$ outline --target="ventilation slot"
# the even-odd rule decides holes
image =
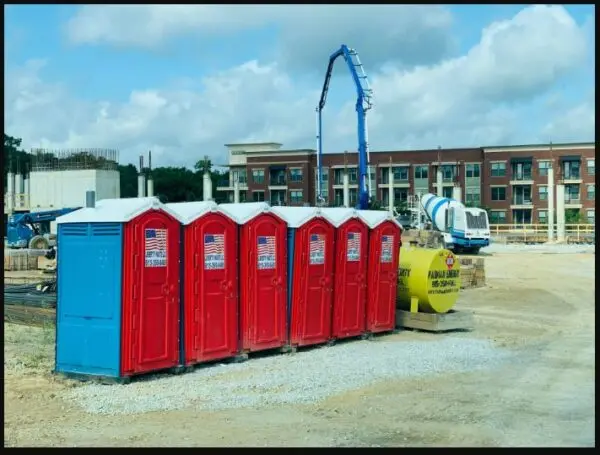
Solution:
[[[92,225],[92,236],[117,236],[121,234],[120,224],[114,223],[100,223]]]
[[[68,236],[86,236],[88,233],[88,224],[65,224],[60,227],[60,231],[61,235]]]

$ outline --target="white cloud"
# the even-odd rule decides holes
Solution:
[[[259,5],[123,5],[101,6],[83,6],[67,26],[67,34],[72,42],[78,44],[105,44],[153,48],[167,43],[171,38],[187,35],[196,36],[200,45],[202,36],[231,34],[271,25],[278,27],[281,33],[278,45],[278,61],[293,69],[322,68],[328,56],[344,43],[355,47],[369,66],[381,65],[387,59],[409,64],[424,64],[434,62],[448,53],[454,44],[450,32],[452,17],[448,10],[442,6],[396,5]]]
[[[226,161],[224,142],[277,141],[288,147],[314,147],[315,128],[314,109],[320,94],[320,86],[308,92],[303,88],[302,79],[295,79],[287,66],[251,61],[205,78],[198,84],[191,80],[177,88],[132,89],[129,100],[119,103],[103,100],[94,103],[73,98],[66,87],[46,83],[43,79],[44,61],[33,61],[23,67],[7,71],[5,78],[5,132],[23,138],[25,146],[75,147],[113,147],[121,149],[121,161],[134,162],[139,153],[152,149],[156,165],[192,163],[206,154],[219,164]],[[372,150],[489,145],[532,142],[551,133],[554,141],[565,140],[587,141],[594,139],[595,111],[593,96],[582,105],[563,115],[551,112],[541,103],[537,129],[528,128],[528,104],[545,95],[573,69],[581,65],[586,46],[585,34],[561,6],[525,8],[511,20],[493,24],[483,31],[481,42],[464,55],[435,65],[419,66],[409,70],[389,65],[373,77],[377,106],[369,113],[369,138]],[[330,103],[324,115],[324,139],[327,151],[356,150],[356,116],[352,100],[340,108]]]

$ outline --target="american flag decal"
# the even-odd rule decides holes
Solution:
[[[258,269],[275,269],[275,257],[276,251],[275,236],[259,236],[257,239],[257,251]]]
[[[204,262],[206,270],[210,270],[225,269],[225,255],[224,234],[204,234]]]
[[[359,261],[361,244],[361,232],[350,232],[347,236],[347,261],[351,262],[355,262]]]
[[[158,229],[153,228],[149,229],[145,229],[145,267],[166,267],[166,262],[167,254],[166,256],[167,244],[167,229]]]
[[[312,265],[319,265],[324,263],[325,255],[325,242],[323,234],[313,234],[310,236],[309,249],[309,263]]]
[[[380,259],[381,263],[392,263],[392,256],[394,237],[393,235],[385,235],[387,236],[382,236],[381,255]]]

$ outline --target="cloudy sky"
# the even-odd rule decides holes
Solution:
[[[5,133],[23,138],[24,147],[103,147],[120,149],[120,162],[134,162],[140,153],[151,149],[155,165],[190,165],[206,154],[219,164],[227,162],[226,142],[282,142],[285,148],[315,148],[315,113],[329,56],[344,43],[358,51],[374,92],[375,107],[368,113],[370,150],[386,150],[581,141],[595,140],[595,35],[594,6],[493,5],[489,6],[315,6],[254,6],[250,5],[194,6],[44,6],[14,5],[5,7]],[[357,150],[356,90],[343,59],[337,60],[324,115],[323,139],[326,153]]]

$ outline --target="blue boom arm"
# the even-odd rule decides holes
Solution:
[[[317,192],[318,200],[322,201],[321,183],[322,179],[322,111],[325,106],[334,63],[338,57],[343,56],[349,69],[356,87],[357,94],[356,109],[358,120],[358,167],[359,191],[357,209],[367,209],[369,204],[368,173],[369,160],[366,115],[367,110],[372,107],[372,91],[369,86],[368,81],[356,52],[343,44],[340,49],[333,53],[330,57],[317,111]],[[360,75],[357,69],[361,71]]]

